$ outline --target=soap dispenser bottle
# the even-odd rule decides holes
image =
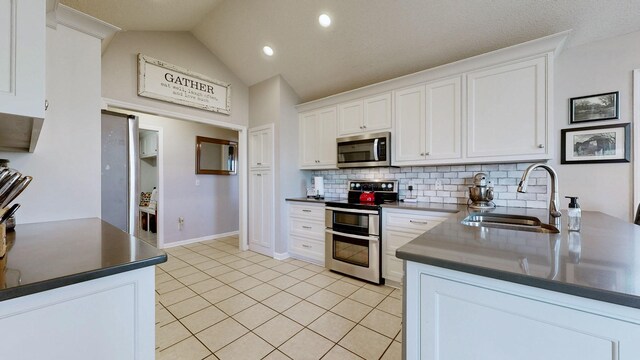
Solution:
[[[580,231],[581,221],[581,210],[579,205],[577,201],[578,197],[565,196],[571,200],[568,207],[568,231]]]

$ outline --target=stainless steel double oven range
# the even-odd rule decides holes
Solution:
[[[394,180],[349,180],[348,185],[348,196],[346,200],[326,202],[325,213],[326,234],[325,239],[325,266],[331,270],[377,284],[383,284],[381,261],[382,252],[381,225],[380,217],[381,213],[381,204],[388,202],[396,202],[398,195],[398,182]],[[360,201],[370,197],[372,191],[374,201]]]

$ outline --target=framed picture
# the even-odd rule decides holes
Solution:
[[[561,164],[596,163],[605,163],[626,162],[630,162],[630,123],[620,124],[588,127],[563,129],[561,131]]]
[[[570,124],[585,122],[618,119],[619,115],[619,92],[613,92],[609,93],[606,93],[573,98],[570,99]]]

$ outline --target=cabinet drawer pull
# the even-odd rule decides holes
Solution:
[[[311,212],[311,210],[305,209],[301,210],[304,212],[309,212],[307,213]]]
[[[429,223],[426,221],[419,221],[410,219],[410,221],[409,219],[410,223],[413,223],[426,225]]]
[[[312,246],[306,244],[302,244],[302,247],[305,248],[312,248]]]
[[[257,165],[262,165],[262,163],[260,162],[258,162]]]
[[[308,226],[302,226],[302,228],[307,229],[312,229],[312,227]]]

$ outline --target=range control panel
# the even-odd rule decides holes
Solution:
[[[349,191],[360,191],[358,192],[366,191],[383,192],[387,192],[398,193],[398,180],[349,180],[348,185]]]

